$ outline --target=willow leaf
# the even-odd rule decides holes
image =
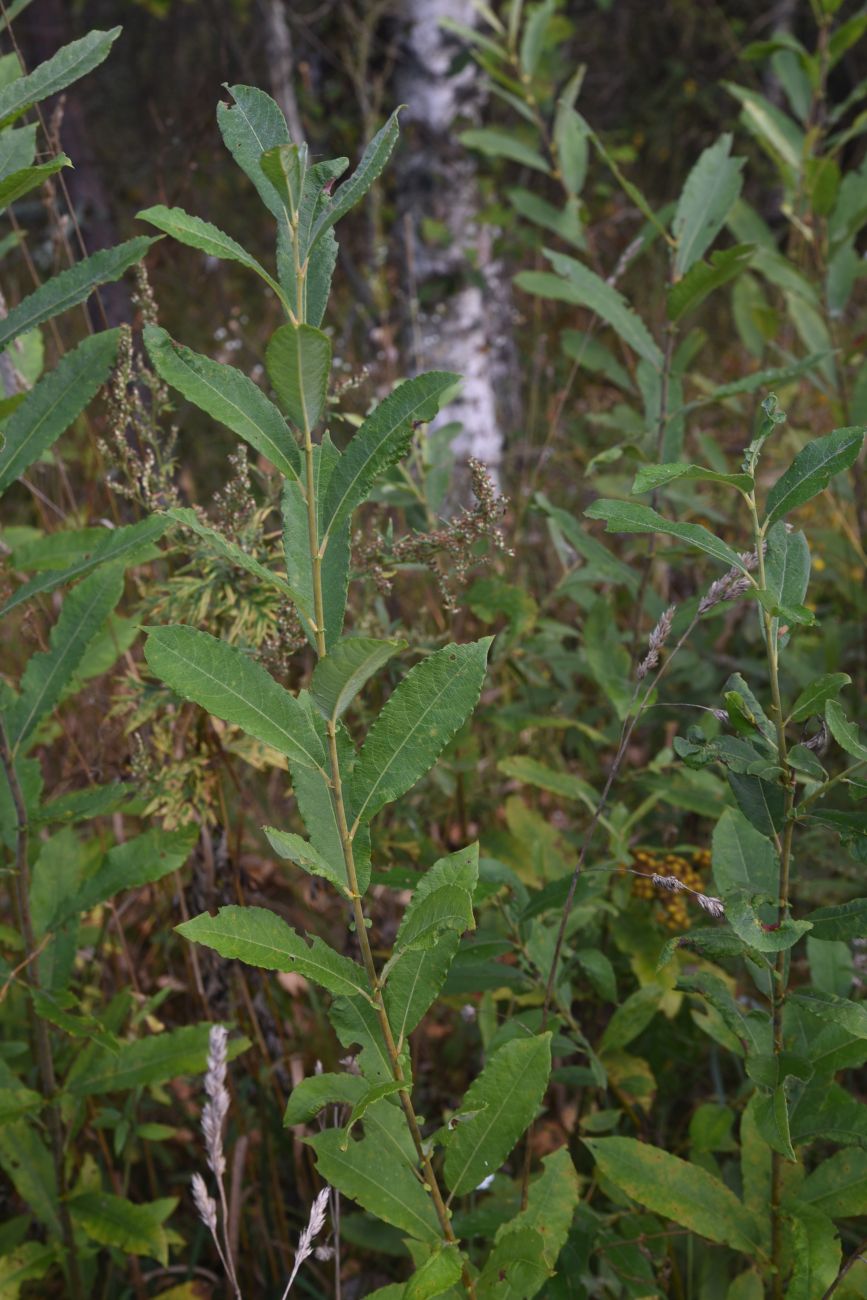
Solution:
[[[285,596],[298,603],[300,599],[297,594],[280,575],[268,568],[246,552],[236,543],[227,538],[216,529],[204,523],[192,508],[172,507],[165,512],[167,517],[187,528],[207,542],[211,549],[238,567],[245,569],[264,583],[277,589]]]
[[[319,660],[314,671],[311,689],[313,699],[326,718],[336,721],[341,717],[363,686],[388,660],[407,646],[407,641],[400,639],[385,640],[351,636],[339,640],[324,657]]]
[[[310,943],[273,912],[265,908],[232,906],[220,908],[215,918],[204,913],[178,926],[178,933],[190,940],[214,949],[223,957],[241,960],[250,965],[265,969],[297,973],[337,995],[369,997],[367,977],[362,967],[331,949],[321,938],[314,937]]]
[[[316,1153],[317,1168],[324,1179],[369,1212],[418,1240],[433,1244],[440,1241],[440,1229],[430,1196],[402,1156],[405,1122],[399,1110],[386,1099],[375,1104],[367,1113],[367,1119],[379,1119],[375,1132],[366,1132],[362,1141],[350,1141],[347,1149],[343,1150],[343,1135],[337,1130],[331,1129],[306,1140]]]
[[[130,267],[141,260],[147,251],[160,237],[138,236],[110,249],[102,250],[82,260],[67,270],[53,276],[10,311],[0,323],[0,349],[4,347],[15,338],[67,310],[85,301],[100,284],[116,281]]]
[[[0,616],[29,599],[80,578],[103,564],[122,559],[125,567],[150,555],[153,544],[167,528],[167,518],[154,514],[134,524],[114,529],[99,529],[102,536],[92,550],[65,569],[50,569],[37,575],[19,588],[0,610]]]
[[[724,134],[711,146],[704,150],[685,182],[672,223],[672,231],[677,241],[674,265],[675,277],[679,279],[699,260],[722,228],[731,209],[740,194],[744,159],[731,157],[732,135]]]
[[[515,284],[531,293],[584,307],[599,316],[641,357],[646,360],[657,370],[662,368],[662,354],[643,321],[619,292],[586,266],[575,259],[546,249],[546,254],[556,273],[529,271],[520,272],[515,278]]]
[[[488,637],[469,644],[445,646],[414,667],[396,689],[368,732],[353,775],[351,800],[356,826],[371,819],[379,809],[410,789],[431,767],[442,750],[463,724],[477,703],[486,671],[487,654],[493,637]]]
[[[72,165],[70,159],[63,153],[46,163],[23,168],[4,177],[0,183],[0,211],[4,211],[8,206],[41,184],[49,177],[64,167]]]
[[[327,759],[320,739],[312,729],[307,715],[295,697],[276,682],[264,668],[235,646],[185,625],[149,628],[145,654],[150,667],[175,693],[198,704],[217,717],[238,727],[301,766],[322,769]]]
[[[331,362],[331,343],[327,336],[319,330],[307,324],[285,324],[273,334],[266,350],[266,367],[278,397],[290,421],[298,428],[308,432],[313,430],[318,423],[325,405]]]
[[[282,298],[282,291],[279,285],[260,263],[244,247],[213,224],[180,208],[169,208],[164,205],[156,205],[137,212],[137,218],[150,224],[181,243],[218,259],[236,262],[255,272]]]
[[[111,565],[94,572],[66,596],[60,615],[51,632],[48,650],[31,655],[22,679],[20,694],[7,715],[7,732],[13,752],[22,748],[33,733],[38,724],[55,706],[74,673],[84,660],[91,642],[96,636],[105,620],[120,598],[123,585],[122,567]]]
[[[399,136],[398,115],[401,109],[397,109],[370,142],[364,152],[355,171],[347,180],[334,191],[329,205],[313,224],[308,245],[304,251],[304,257],[308,256],[322,236],[365,195],[382,172],[393,150]]]
[[[612,533],[659,533],[671,536],[713,557],[729,567],[733,567],[744,573],[748,572],[738,554],[722,540],[716,537],[701,525],[684,524],[669,520],[650,507],[636,503],[602,499],[595,502],[585,511],[586,517],[606,520],[606,531]]]
[[[93,30],[83,37],[64,46],[29,74],[18,78],[0,90],[0,127],[19,116],[30,107],[57,93],[87,74],[103,62],[123,28],[117,26],[107,31]]]
[[[473,1190],[487,1177],[499,1169],[533,1118],[547,1086],[551,1063],[551,1032],[528,1038],[511,1040],[495,1052],[480,1075],[471,1084],[455,1117],[456,1125],[448,1140],[444,1168],[445,1181],[454,1195],[461,1195]]]
[[[322,518],[322,536],[327,537],[364,500],[372,483],[404,454],[409,444],[415,423],[429,421],[438,413],[441,396],[460,380],[458,375],[446,372],[430,372],[405,381],[368,415],[352,439],[336,467],[329,482]]]
[[[760,1257],[762,1253],[758,1227],[753,1215],[724,1183],[702,1168],[633,1138],[612,1137],[583,1141],[591,1152],[601,1173],[629,1196],[653,1212],[673,1221],[710,1240],[726,1245],[748,1256]]]
[[[17,479],[54,444],[84,409],[107,378],[116,356],[119,331],[114,329],[88,337],[59,361],[56,367],[41,379],[26,395],[5,424],[5,441],[0,451],[0,493]]]
[[[176,342],[160,327],[147,325],[144,332],[144,339],[150,357],[158,374],[171,386],[262,454],[289,480],[298,480],[301,464],[299,450],[282,414],[253,381],[236,368],[214,361]]]
[[[827,487],[832,477],[842,470],[851,467],[857,458],[865,436],[864,426],[840,428],[827,435],[809,442],[771,488],[766,503],[766,517],[762,527],[766,532],[776,520],[780,519]]]

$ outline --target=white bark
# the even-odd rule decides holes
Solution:
[[[294,50],[291,31],[289,24],[286,0],[262,0],[262,12],[265,37],[265,50],[272,95],[284,113],[292,141],[298,145],[305,139],[294,88]]]
[[[496,475],[503,453],[503,418],[511,413],[515,369],[510,346],[508,281],[492,254],[491,230],[477,221],[478,198],[474,158],[456,140],[459,118],[476,120],[481,96],[481,76],[474,62],[467,63],[456,75],[449,72],[459,46],[439,24],[444,17],[473,27],[477,17],[471,0],[401,0],[406,32],[397,81],[399,98],[408,106],[402,120],[406,136],[401,156],[400,201],[403,209],[410,293],[417,299],[439,281],[446,287],[437,305],[414,314],[412,344],[416,369],[450,369],[465,376],[462,392],[441,419],[460,421],[464,427],[453,445],[460,461],[472,457],[484,461]],[[423,218],[434,219],[448,231],[448,241],[425,241],[420,228]]]

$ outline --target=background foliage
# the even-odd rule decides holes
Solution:
[[[411,4],[56,3],[0,5],[1,346],[3,901],[0,980],[0,1297],[285,1295],[352,1296],[856,1297],[867,1294],[863,967],[865,593],[867,368],[862,341],[866,11],[830,0],[756,13],[753,5],[511,4],[448,9],[442,84],[464,87],[445,133],[411,111],[402,133],[393,115],[416,13]],[[490,366],[506,357],[493,478],[473,456],[457,377],[419,364],[419,338],[456,328],[449,307],[473,286],[496,323]],[[410,164],[461,184],[462,243],[433,193],[413,208]]]

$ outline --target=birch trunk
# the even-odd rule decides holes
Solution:
[[[398,98],[408,106],[402,120],[405,136],[399,159],[398,187],[410,295],[410,353],[415,369],[450,369],[464,376],[462,392],[443,419],[460,421],[463,427],[453,446],[460,462],[472,457],[487,463],[496,479],[503,455],[503,425],[514,414],[515,390],[508,279],[492,254],[493,231],[478,222],[478,193],[474,158],[457,142],[458,119],[473,121],[478,117],[482,93],[480,73],[472,61],[455,74],[450,69],[458,47],[439,23],[446,17],[468,26],[475,25],[476,16],[472,0],[401,0],[401,16],[407,28],[397,76]],[[437,222],[443,238],[424,238],[424,219]]]

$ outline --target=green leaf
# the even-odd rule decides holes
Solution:
[[[342,832],[330,778],[330,763],[328,771],[312,770],[290,762],[294,792],[300,813],[310,836],[311,845],[330,868],[333,878],[344,881],[344,889],[348,888]],[[356,835],[352,844],[359,892],[365,894],[370,879],[370,829],[364,827]],[[356,758],[355,748],[345,729],[339,726],[336,737],[339,764],[344,781],[348,780]],[[324,749],[329,748],[325,724],[305,692],[298,696],[307,710],[311,729],[317,734]]]
[[[779,890],[779,862],[772,842],[757,830],[738,809],[726,808],[723,812],[714,830],[712,842],[713,875],[716,891],[725,900],[741,891],[776,897]]]
[[[44,1100],[41,1094],[25,1087],[5,1087],[0,1087],[0,1126],[25,1117],[29,1114],[41,1110],[44,1104]]]
[[[244,569],[252,574],[265,584],[275,588],[288,598],[299,604],[299,597],[282,577],[261,563],[245,551],[236,543],[227,538],[214,528],[204,523],[193,508],[172,507],[165,512],[167,518],[189,529],[204,540],[215,553],[230,561],[234,565]]]
[[[797,614],[797,621],[806,621],[813,616],[803,608],[809,581],[811,562],[809,547],[803,532],[790,532],[783,522],[779,521],[768,531],[765,564],[766,594],[758,593],[763,603],[768,599],[771,613],[778,609],[789,615],[787,622],[796,621],[792,616]]]
[[[113,565],[94,572],[65,597],[60,616],[51,631],[48,651],[34,653],[29,660],[22,679],[20,695],[7,714],[7,734],[13,752],[22,751],[38,724],[56,705],[69,681],[84,659],[89,647],[105,620],[120,598],[123,586],[123,575],[120,566]]]
[[[311,685],[311,695],[325,718],[335,721],[341,717],[366,682],[395,654],[405,649],[408,643],[401,639],[382,640],[366,637],[352,637],[342,638],[316,665]]]
[[[819,1019],[839,1025],[854,1037],[861,1039],[867,1038],[867,1009],[862,1004],[815,989],[801,989],[790,995],[797,1004]]]
[[[606,532],[660,533],[674,537],[707,554],[729,567],[733,567],[743,573],[748,572],[738,554],[722,540],[716,537],[701,525],[683,524],[668,520],[651,508],[637,503],[602,499],[595,502],[585,511],[586,517],[606,520]]]
[[[796,1155],[791,1141],[788,1106],[785,1085],[781,1082],[769,1094],[759,1096],[755,1103],[753,1112],[758,1131],[770,1147],[792,1163],[796,1163]]]
[[[350,1142],[347,1151],[342,1148],[342,1134],[333,1128],[306,1140],[316,1153],[317,1168],[322,1178],[370,1212],[416,1239],[434,1244],[440,1242],[441,1234],[432,1201],[415,1174],[406,1150],[407,1133],[403,1114],[386,1099],[378,1103],[367,1112],[364,1139]]]
[[[351,895],[343,862],[338,866],[299,835],[266,826],[263,830],[274,851],[281,857],[293,862],[311,875],[316,875],[328,880],[343,894],[348,897]]]
[[[762,1251],[754,1218],[728,1187],[705,1170],[664,1151],[632,1138],[609,1137],[583,1141],[591,1152],[601,1173],[629,1196],[653,1212],[682,1225],[691,1231],[749,1256],[762,1257]]]
[[[867,937],[867,898],[859,898],[842,903],[820,908],[808,914],[806,918],[812,925],[811,937],[820,940],[848,940]]]
[[[433,765],[441,751],[463,724],[477,703],[486,671],[487,654],[493,637],[462,645],[447,645],[415,666],[398,686],[368,731],[352,777],[351,798],[355,828],[372,818],[385,804],[393,801],[412,787]]]
[[[369,1000],[361,997],[340,997],[333,1002],[328,1010],[328,1015],[339,1041],[343,1047],[348,1048],[358,1045],[361,1049],[356,1061],[365,1078],[372,1081],[382,1082],[393,1077],[391,1061],[383,1041],[382,1030],[377,1012]]]
[[[549,23],[557,7],[557,0],[543,0],[543,3],[538,4],[530,14],[525,24],[520,45],[520,66],[523,73],[530,78],[535,74],[543,51]]]
[[[316,640],[312,624],[314,603],[309,533],[305,493],[300,483],[286,483],[282,499],[283,541],[287,571],[291,585],[299,594],[299,613],[310,643],[315,648]],[[350,522],[349,518],[329,535],[321,568],[325,622],[326,649],[330,649],[341,633],[345,614],[350,555]],[[331,478],[341,458],[326,433],[319,445],[313,447],[315,494],[319,507],[320,537],[322,533],[323,502]],[[306,617],[305,610],[311,610],[311,617]]]
[[[253,271],[267,283],[282,300],[283,296],[280,286],[258,261],[241,245],[212,223],[188,213],[180,208],[170,208],[160,204],[137,212],[137,219],[144,221],[186,246],[191,247],[217,259],[234,261]]]
[[[0,1295],[6,1300],[18,1300],[20,1289],[24,1282],[41,1279],[58,1262],[56,1246],[32,1241],[26,1241],[0,1256]],[[8,13],[13,6],[7,6]]]
[[[335,952],[320,937],[314,937],[310,944],[273,912],[264,908],[232,906],[220,908],[215,918],[203,913],[175,928],[185,938],[212,948],[224,957],[237,959],[258,968],[299,973],[335,994],[369,996],[367,977],[363,969],[351,960]]]
[[[0,211],[4,211],[11,204],[41,184],[49,177],[65,167],[73,165],[66,154],[59,154],[49,162],[31,167],[26,167],[5,176],[0,183]]]
[[[545,790],[565,799],[581,802],[594,812],[598,801],[598,794],[589,784],[576,774],[551,768],[537,760],[525,755],[516,755],[500,760],[497,765],[498,770],[509,777]]]
[[[268,459],[288,480],[298,479],[302,470],[298,447],[281,413],[252,380],[234,367],[216,362],[177,343],[160,327],[147,325],[144,331],[145,344],[154,367],[162,379],[201,409],[224,425]]]
[[[391,1079],[385,1082],[366,1086],[362,1094],[354,1102],[350,1115],[344,1128],[342,1147],[343,1152],[348,1149],[351,1133],[356,1124],[362,1120],[367,1110],[377,1102],[401,1092],[407,1091],[407,1083],[402,1080]]]
[[[326,762],[324,749],[299,701],[275,681],[265,669],[233,645],[185,625],[148,628],[145,656],[152,671],[180,696],[193,701],[223,720],[239,727],[250,735],[286,755],[293,763],[322,770]]]
[[[404,1288],[402,1300],[431,1300],[448,1292],[460,1282],[464,1264],[464,1260],[457,1243],[446,1243],[432,1254],[411,1277]]]
[[[34,163],[36,152],[37,123],[18,128],[10,128],[0,132],[0,179],[4,180],[14,173],[30,167]]]
[[[808,1176],[797,1192],[798,1200],[807,1203],[832,1219],[856,1217],[867,1213],[867,1151],[854,1149],[836,1152],[816,1167]]]
[[[550,168],[544,157],[536,150],[512,133],[489,128],[472,128],[459,133],[458,139],[465,148],[474,149],[488,157],[497,158],[504,158],[545,174],[550,174]]]
[[[673,285],[667,296],[667,313],[670,320],[676,322],[700,305],[709,294],[731,281],[750,265],[754,252],[754,246],[746,244],[713,253],[709,262],[697,261],[687,272],[684,277]]]
[[[604,1031],[600,1043],[600,1051],[612,1051],[624,1048],[646,1028],[658,1010],[664,993],[662,987],[651,983],[637,989],[615,1010]]]
[[[578,206],[575,201],[567,202],[565,207],[560,208],[528,190],[522,187],[513,187],[506,192],[510,203],[520,215],[537,225],[556,234],[561,238],[579,248],[585,247]]]
[[[345,1073],[324,1073],[307,1077],[294,1087],[289,1097],[283,1119],[285,1127],[309,1123],[326,1106],[336,1104],[353,1106],[367,1091],[370,1086],[361,1075]]]
[[[445,885],[427,894],[404,918],[397,936],[394,950],[395,956],[418,949],[428,949],[433,948],[444,931],[453,930],[459,935],[475,928],[471,896],[466,890],[454,885]]]
[[[742,104],[742,115],[748,129],[770,153],[796,176],[800,171],[805,149],[805,135],[788,116],[759,93],[729,82],[723,82],[724,87]]]
[[[637,473],[631,491],[634,494],[652,491],[680,479],[708,481],[727,484],[748,492],[754,488],[754,481],[751,475],[722,473],[689,463],[675,462],[674,463],[642,466]]]
[[[442,988],[459,944],[459,935],[453,928],[441,931],[432,947],[405,950],[390,972],[384,995],[386,1010],[396,1038],[399,1043],[416,1027]],[[413,927],[415,912],[424,906],[426,900],[447,887],[455,888],[465,893],[470,904],[478,879],[479,847],[475,844],[439,860],[421,877],[403,917],[394,948],[402,943],[406,927]]]
[[[763,1012],[745,1012],[737,1002],[721,979],[701,971],[679,979],[678,988],[688,992],[698,993],[716,1011],[739,1045],[739,1052],[751,1060],[757,1056],[770,1053],[772,1042],[772,1029],[769,1015]],[[759,962],[768,962],[757,952],[754,958]],[[703,955],[707,951],[702,944],[697,949]]]
[[[589,157],[589,138],[584,119],[567,103],[561,100],[556,114],[554,126],[554,143],[563,184],[570,196],[574,199],[580,194],[585,182]]]
[[[575,959],[593,989],[602,1000],[614,1003],[618,1001],[616,975],[610,959],[599,949],[588,948],[575,951]]]
[[[745,159],[731,157],[732,135],[727,133],[702,153],[685,182],[672,223],[672,232],[677,242],[673,273],[678,281],[696,264],[722,228],[733,205],[739,196],[742,185],[742,170]],[[669,315],[673,319],[684,313],[673,314],[669,302]]]
[[[784,384],[815,368],[831,354],[826,351],[811,354],[787,366],[770,368],[754,372],[739,379],[713,389],[705,396],[689,403],[682,408],[683,413],[697,407],[722,401],[731,397],[754,392],[761,389],[771,389]]]
[[[368,144],[356,169],[350,177],[334,191],[328,205],[314,222],[304,256],[308,256],[325,233],[365,195],[384,169],[397,141],[399,133],[398,119],[399,107]]]
[[[478,1282],[477,1294],[480,1300],[520,1300],[537,1295],[554,1271],[545,1260],[545,1240],[539,1231],[527,1228],[519,1228],[498,1239],[486,1263]]]
[[[546,255],[557,273],[534,271],[522,271],[515,278],[515,284],[529,293],[584,307],[599,316],[639,355],[657,369],[662,368],[662,355],[644,323],[618,291],[585,266],[572,258],[546,250]]]
[[[817,1296],[825,1297],[830,1291],[835,1292],[834,1283],[838,1280],[842,1259],[842,1253],[839,1235],[831,1219],[805,1203],[799,1192],[798,1199],[786,1205],[786,1216],[789,1220],[791,1232],[793,1267],[786,1291],[786,1300],[810,1300]],[[841,1287],[837,1300],[854,1300],[855,1292],[844,1291]]]
[[[848,720],[838,701],[834,699],[828,699],[825,706],[825,717],[832,735],[843,750],[861,762],[867,761],[867,746],[861,741],[858,728]]]
[[[260,89],[244,85],[226,87],[235,101],[235,105],[217,104],[217,122],[225,144],[238,164],[253,183],[266,206],[279,221],[287,221],[283,200],[261,168],[260,161],[263,153],[290,143],[290,137],[285,117],[273,98]]]
[[[366,497],[371,486],[378,476],[401,458],[409,446],[415,424],[428,422],[438,413],[441,396],[458,382],[460,377],[449,372],[431,372],[407,380],[379,404],[363,422],[336,466],[329,482],[321,519],[321,533],[325,539]]]
[[[0,492],[2,492],[44,454],[79,415],[108,377],[116,355],[119,331],[115,329],[90,336],[62,358],[57,365],[28,392],[4,425],[5,441],[0,449]]]
[[[92,30],[83,37],[64,46],[29,74],[18,78],[0,90],[0,125],[5,125],[34,105],[57,93],[89,73],[103,62],[123,28],[118,26],[106,31]]]
[[[476,1284],[479,1300],[525,1299],[536,1295],[551,1276],[567,1238],[579,1197],[578,1180],[568,1150],[562,1148],[543,1159],[543,1173],[530,1184],[527,1208],[498,1228],[494,1247]],[[567,1267],[561,1259],[560,1273],[565,1277]]]
[[[25,1118],[0,1126],[0,1166],[27,1207],[44,1226],[54,1240],[62,1240],[62,1231],[59,1217],[56,1181],[52,1157],[41,1134]]]
[[[0,616],[39,594],[47,592],[83,576],[103,564],[123,559],[125,567],[149,556],[151,546],[165,531],[167,520],[160,515],[153,515],[134,524],[120,527],[99,529],[100,539],[89,552],[65,569],[50,569],[41,573],[20,587],[0,609]]]
[[[123,1043],[114,1051],[99,1047],[91,1047],[77,1059],[64,1084],[64,1092],[77,1097],[127,1091],[134,1088],[165,1082],[183,1075],[199,1075],[205,1071],[208,1055],[210,1024],[202,1023],[159,1033]],[[229,1056],[231,1060],[249,1046],[249,1040],[242,1038],[229,1041]]]
[[[728,780],[740,809],[756,829],[766,836],[771,837],[774,833],[782,830],[785,818],[785,800],[782,786],[753,774],[736,771],[733,766],[727,773]]]
[[[766,516],[763,526],[765,531],[777,520],[782,518],[824,489],[834,475],[855,463],[866,432],[863,427],[848,427],[836,430],[807,444],[770,490],[766,504]]]
[[[470,1086],[455,1117],[457,1123],[448,1140],[444,1168],[445,1181],[453,1195],[461,1195],[473,1190],[488,1176],[500,1168],[533,1118],[547,1086],[551,1063],[551,1034],[547,1033],[530,1038],[512,1040],[498,1050]]]
[[[0,348],[4,348],[15,338],[87,299],[93,290],[101,284],[116,281],[128,268],[141,260],[149,247],[157,241],[155,237],[138,236],[110,249],[102,250],[84,259],[68,269],[53,276],[11,310],[0,323]]]
[[[298,428],[307,432],[312,431],[318,423],[325,405],[331,362],[331,343],[326,335],[311,325],[282,325],[272,336],[266,350],[266,368],[279,399],[291,422]]]
[[[101,864],[71,898],[58,898],[56,909],[49,922],[49,927],[55,929],[69,919],[89,910],[124,890],[136,888],[161,879],[171,872],[181,869],[195,846],[197,835],[196,829],[185,828],[169,832],[156,827],[110,849]]]
[[[811,984],[822,991],[844,996],[850,992],[854,976],[853,953],[849,943],[841,941],[818,940],[811,933],[807,939],[807,955],[809,964]]]
[[[827,702],[836,699],[843,687],[851,683],[851,679],[847,673],[822,674],[813,680],[797,697],[789,717],[788,722],[801,722],[811,717],[821,715]]]
[[[4,5],[4,12],[2,17],[0,17],[0,31],[6,30],[15,19],[21,13],[28,7],[32,0],[10,0],[10,3]]]
[[[73,1221],[91,1238],[103,1245],[117,1248],[130,1255],[148,1256],[155,1259],[165,1266],[168,1261],[168,1236],[162,1225],[178,1204],[178,1198],[173,1197],[145,1203],[135,1204],[123,1197],[103,1192],[86,1192],[72,1196],[68,1202]]]

